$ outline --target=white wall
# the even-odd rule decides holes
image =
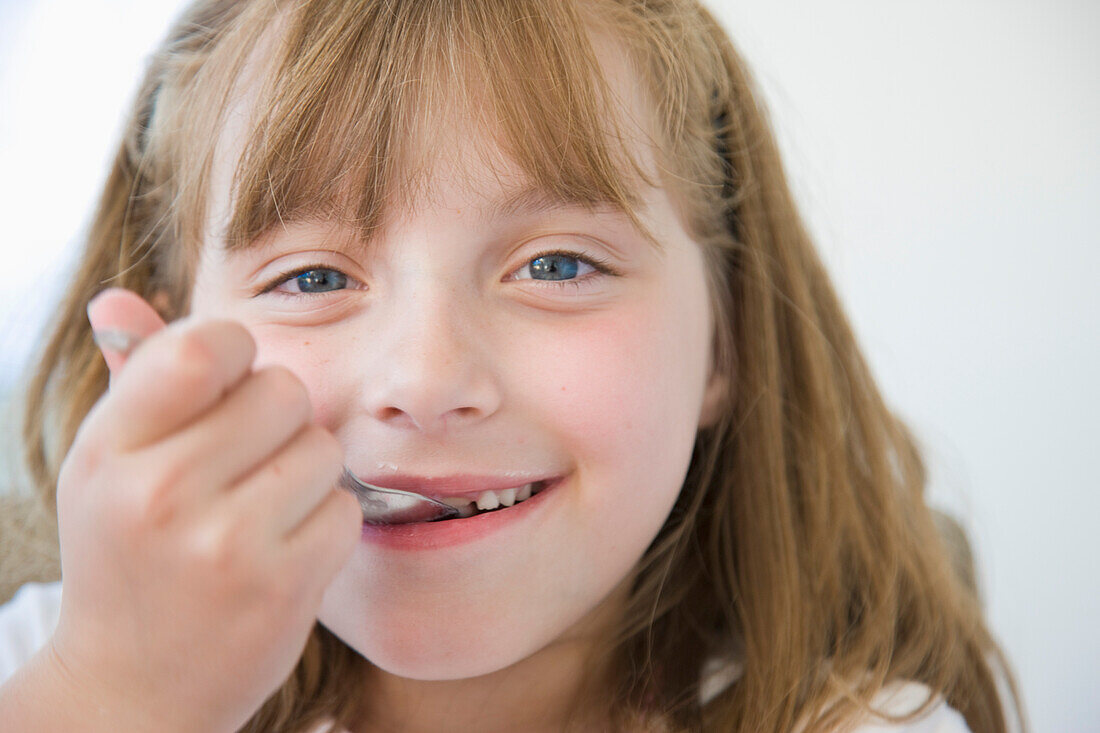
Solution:
[[[5,287],[0,288],[0,394],[9,388],[13,373],[24,361],[38,334],[38,327],[57,298],[64,270],[70,264],[79,236],[91,214],[121,130],[122,116],[136,90],[144,59],[167,30],[169,22],[183,4],[177,0],[0,0],[0,221],[5,226],[0,245],[5,271]]]
[[[1100,238],[1092,218],[1100,209],[1100,5],[1092,0],[980,0],[886,3],[867,0],[710,0],[759,77],[785,152],[791,180],[885,393],[922,439],[932,471],[932,501],[960,515],[975,543],[991,622],[1015,663],[1036,732],[1100,730],[1100,703],[1092,690],[1100,647],[1100,598],[1094,565],[1100,482],[1091,458],[1098,435],[1100,355]],[[143,58],[180,4],[174,0],[0,0],[0,219],[7,229],[0,245],[7,276],[0,292],[0,390],[33,343],[34,326],[57,293],[58,277],[88,216]]]
[[[1094,221],[1100,209],[1100,4],[1093,1],[939,0],[903,4],[858,0],[821,2],[713,0],[728,28],[757,72],[775,117],[793,183],[887,398],[915,429],[925,445],[932,472],[932,498],[962,518],[975,543],[990,620],[1015,665],[1036,732],[1100,731],[1100,704],[1093,690],[1100,651],[1096,518],[1100,513],[1096,417],[1100,408],[1100,235]]]

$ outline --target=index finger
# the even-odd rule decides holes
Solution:
[[[107,435],[111,444],[120,449],[133,449],[154,443],[179,430],[212,408],[250,372],[255,355],[255,344],[245,328],[230,320],[197,322],[184,320],[174,323],[152,335],[130,355],[124,369],[112,376],[111,397],[100,404],[89,428]]]

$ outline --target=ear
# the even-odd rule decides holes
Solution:
[[[712,368],[704,393],[698,428],[702,429],[712,427],[728,410],[731,397],[730,392],[730,379],[724,370],[720,370]]]

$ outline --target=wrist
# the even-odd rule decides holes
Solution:
[[[160,711],[153,709],[150,704],[111,687],[116,682],[107,675],[92,677],[71,668],[57,652],[52,639],[0,689],[0,718],[15,723],[14,730],[79,730],[88,733],[115,733],[122,730],[138,733],[167,733],[210,729],[177,714],[181,711]]]

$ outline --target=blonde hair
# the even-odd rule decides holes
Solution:
[[[831,730],[854,721],[888,680],[921,681],[961,712],[976,733],[1005,731],[1007,711],[997,693],[996,666],[1008,673],[974,596],[953,571],[922,496],[925,474],[914,440],[883,402],[791,197],[767,119],[749,72],[718,23],[694,0],[414,0],[308,1],[294,2],[200,0],[179,20],[150,62],[91,228],[84,254],[28,390],[24,429],[28,473],[52,513],[59,466],[83,417],[107,386],[107,375],[83,315],[88,300],[108,283],[161,299],[166,318],[186,314],[191,272],[204,232],[211,163],[242,74],[277,26],[280,41],[267,59],[246,145],[236,172],[227,246],[245,246],[281,219],[344,216],[370,237],[385,214],[425,188],[430,153],[416,153],[434,123],[460,105],[538,187],[561,199],[587,204],[610,203],[633,215],[639,185],[659,182],[677,197],[685,225],[706,256],[715,323],[714,362],[731,384],[726,411],[714,425],[701,431],[678,503],[632,576],[628,610],[605,652],[615,680],[612,708],[623,722],[648,713],[675,729],[732,731]],[[322,719],[353,720],[361,687],[362,658],[318,625],[293,675],[245,727],[250,731],[300,731]],[[652,181],[630,152],[592,44],[591,28],[608,32],[628,58],[651,107],[661,181]],[[740,678],[702,705],[702,669],[715,658],[739,662]]]

